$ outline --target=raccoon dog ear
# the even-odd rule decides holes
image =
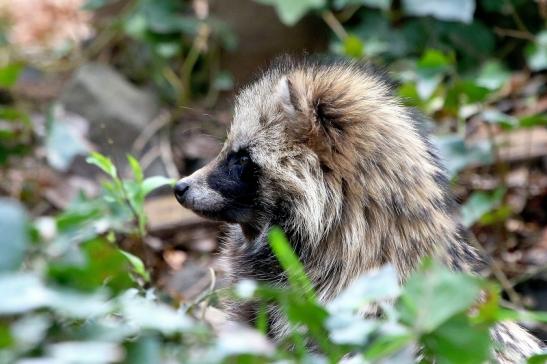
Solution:
[[[294,116],[297,112],[301,110],[296,94],[296,91],[290,79],[286,76],[282,76],[278,82],[275,89],[275,97],[279,102],[283,110],[290,116]]]

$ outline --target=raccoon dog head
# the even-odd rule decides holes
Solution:
[[[368,67],[349,62],[317,63],[284,60],[268,70],[256,81],[242,90],[236,99],[234,117],[228,137],[220,154],[208,165],[178,182],[175,189],[175,196],[181,204],[206,217],[249,226],[258,231],[273,224],[281,225],[285,230],[314,239],[321,239],[338,222],[354,212],[362,217],[364,200],[379,199],[384,185],[379,180],[366,180],[367,169],[387,173],[383,178],[396,178],[389,173],[405,173],[404,168],[414,168],[411,162],[400,163],[398,156],[414,143],[412,152],[425,153],[416,141],[416,132],[406,116],[406,110],[391,96],[389,85]],[[368,185],[369,194],[364,193],[363,187]]]

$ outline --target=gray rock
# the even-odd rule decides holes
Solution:
[[[63,91],[60,100],[66,109],[82,116],[90,122],[89,139],[98,147],[99,151],[111,157],[117,164],[126,165],[126,154],[131,152],[132,145],[141,132],[155,117],[159,111],[159,100],[151,93],[140,89],[133,85],[114,69],[105,64],[92,63],[84,65],[76,72]]]

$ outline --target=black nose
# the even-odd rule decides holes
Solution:
[[[188,183],[182,181],[178,181],[180,182],[177,182],[174,188],[174,193],[177,200],[181,203],[184,201],[184,196],[188,190],[190,186]]]

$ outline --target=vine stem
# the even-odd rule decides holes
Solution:
[[[348,33],[347,32],[343,26],[333,13],[329,10],[326,10],[321,13],[322,18],[329,27],[335,34],[339,39],[343,41],[344,40],[348,37]]]

